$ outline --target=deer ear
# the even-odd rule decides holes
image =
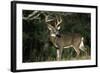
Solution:
[[[50,25],[48,25],[48,29],[51,30],[52,30],[52,26]]]
[[[52,28],[48,27],[49,30],[52,30],[50,29]]]
[[[60,26],[59,25],[57,29],[60,30]]]

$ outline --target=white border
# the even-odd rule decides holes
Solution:
[[[17,36],[16,41],[17,39],[16,43],[17,43],[16,47],[17,57],[17,63],[16,67],[17,65],[17,70],[28,69],[32,69],[45,68],[60,67],[65,67],[80,66],[90,65],[94,65],[97,63],[95,62],[96,56],[96,42],[94,41],[96,41],[95,37],[96,39],[95,33],[96,35],[95,27],[96,29],[96,19],[95,21],[96,13],[95,15],[96,11],[95,13],[96,10],[93,8],[89,8],[73,7],[67,7],[67,6],[65,7],[61,6],[63,7],[57,6],[51,6],[39,5],[35,5],[21,4],[17,4],[17,20],[16,18],[17,33],[16,31]],[[67,12],[71,12],[75,11],[73,12],[86,13],[91,13],[91,37],[92,35],[91,40],[91,49],[92,47],[91,52],[91,60],[87,60],[71,61],[61,61],[57,62],[59,61],[51,62],[40,62],[26,63],[22,63],[22,12],[23,8],[25,10],[38,10],[53,11],[58,11]]]

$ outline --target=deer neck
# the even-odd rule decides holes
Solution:
[[[52,43],[55,47],[58,47],[56,43],[56,36],[54,35],[50,35],[50,39]]]

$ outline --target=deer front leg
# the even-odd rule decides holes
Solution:
[[[57,61],[61,60],[62,53],[62,49],[57,49]]]
[[[60,51],[61,50],[57,49],[57,61],[61,60],[60,59]]]

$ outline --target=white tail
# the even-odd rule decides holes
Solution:
[[[59,34],[60,27],[61,21],[62,23],[62,18],[57,16],[56,17],[56,18],[52,20],[51,19],[49,20],[48,21],[46,17],[46,21],[49,31],[50,29],[50,40],[52,43],[57,49],[57,60],[60,60],[61,59],[61,55],[62,55],[63,48],[66,48],[73,47],[77,54],[78,57],[80,53],[80,49],[81,50],[85,52],[84,47],[84,42],[83,44],[84,39],[81,35],[77,33],[63,34]]]

